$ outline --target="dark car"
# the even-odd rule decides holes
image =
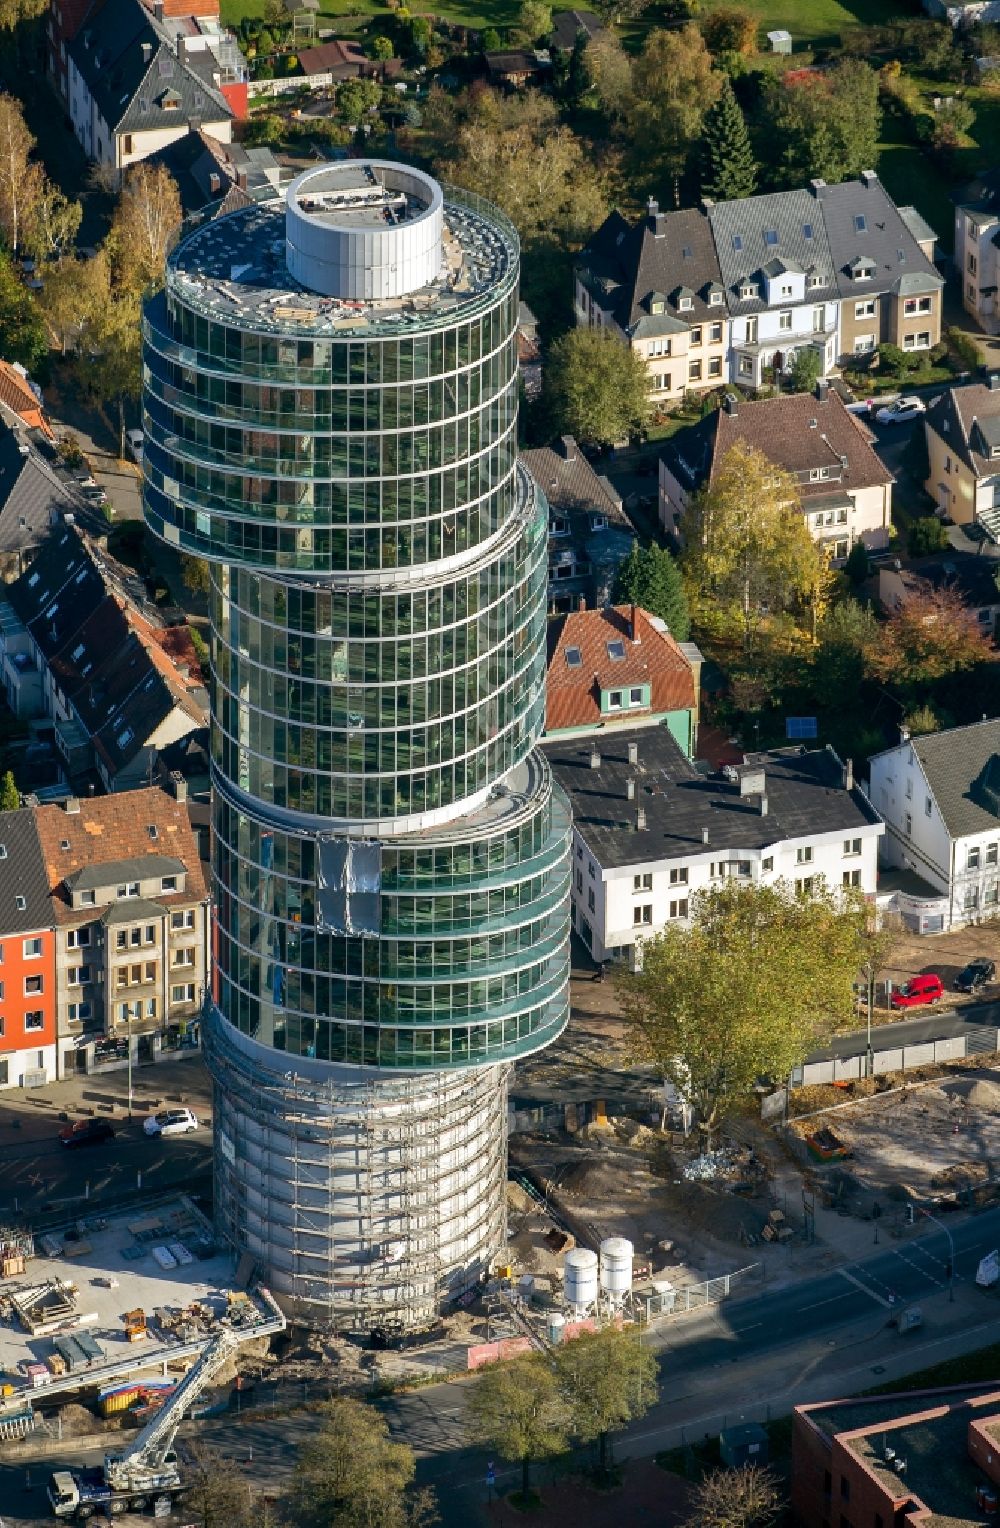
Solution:
[[[65,1127],[60,1133],[59,1139],[63,1147],[70,1149],[100,1144],[115,1138],[115,1131],[110,1121],[102,1118],[94,1118],[80,1121],[73,1125]]]
[[[961,992],[974,993],[994,981],[996,970],[996,963],[984,958],[976,958],[967,965],[956,978],[954,984],[954,989]]]

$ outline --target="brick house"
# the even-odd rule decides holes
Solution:
[[[28,807],[0,813],[0,978],[0,1088],[40,1086],[55,1079],[57,1073],[55,937],[45,869],[33,813]]]

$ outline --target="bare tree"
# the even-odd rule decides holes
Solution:
[[[19,103],[10,95],[0,93],[0,231],[14,256],[19,253],[31,214],[44,190],[45,176],[41,165],[29,158],[36,143],[27,126]]]
[[[770,1469],[750,1465],[737,1469],[719,1469],[706,1476],[694,1491],[692,1502],[693,1511],[681,1528],[769,1528],[776,1523],[784,1504],[777,1478]]]
[[[109,237],[111,249],[114,286],[141,294],[149,287],[162,284],[165,261],[173,238],[182,220],[182,211],[177,183],[164,166],[140,163],[127,171]]]

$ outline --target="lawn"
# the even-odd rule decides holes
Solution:
[[[760,18],[762,32],[785,29],[791,32],[794,52],[834,44],[844,29],[856,25],[883,25],[900,19],[900,12],[906,8],[896,0],[742,0],[742,7]]]
[[[474,0],[444,0],[431,10],[418,6],[412,7],[411,14],[437,15],[448,21],[480,30],[490,26],[501,28],[514,24],[518,8],[517,0],[480,0],[478,7]],[[350,35],[366,27],[373,17],[383,16],[389,22],[393,15],[380,0],[345,0],[338,4],[336,0],[321,0],[321,10],[317,18],[318,30],[334,29],[338,35]],[[263,17],[265,9],[265,0],[221,0],[221,15],[224,23],[233,28],[245,17]],[[308,46],[300,37],[301,46]]]

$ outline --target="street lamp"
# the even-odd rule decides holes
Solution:
[[[948,1272],[949,1276],[949,1301],[954,1303],[954,1278],[955,1258],[953,1238],[950,1229],[925,1208],[920,1208],[919,1213],[930,1220],[942,1230],[948,1238],[949,1252]]]

